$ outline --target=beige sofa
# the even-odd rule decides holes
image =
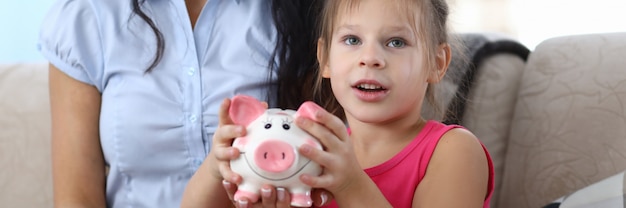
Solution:
[[[487,58],[478,66],[474,84],[470,90],[461,123],[476,134],[491,152],[496,170],[496,192],[492,206],[505,208],[526,207],[536,208],[541,207],[560,197],[580,189],[626,170],[626,33],[613,33],[566,36],[545,40],[533,50],[525,63],[519,57],[505,53],[497,54]],[[622,176],[615,188],[625,194],[624,181]],[[623,196],[620,208],[626,206]]]
[[[0,65],[0,203],[0,207],[18,207],[22,208],[47,207],[52,207],[52,194],[50,154],[50,118],[47,79],[47,63],[42,63],[30,64]]]
[[[567,36],[546,40],[530,53],[527,61],[509,53],[497,53],[487,56],[477,65],[473,81],[462,109],[463,114],[459,121],[478,136],[491,152],[496,170],[496,192],[491,207],[541,207],[556,199],[626,170],[626,33]],[[0,207],[52,207],[52,188],[50,170],[50,119],[47,83],[47,63],[0,65],[0,185]],[[446,83],[452,87],[456,83]]]

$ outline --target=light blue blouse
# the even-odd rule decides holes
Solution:
[[[57,0],[43,22],[39,44],[40,51],[50,62],[71,77],[94,86],[101,92],[102,100],[100,122],[100,139],[106,162],[110,167],[106,187],[108,207],[178,207],[187,182],[206,156],[210,148],[211,139],[218,122],[218,108],[223,99],[238,94],[247,94],[267,101],[269,73],[268,66],[276,41],[276,33],[271,16],[269,1],[261,0],[209,0],[192,31],[184,0],[146,0],[141,9],[152,18],[164,36],[165,52],[158,66],[148,73],[144,72],[155,56],[156,39],[148,24],[132,13],[131,0]]]

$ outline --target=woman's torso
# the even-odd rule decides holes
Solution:
[[[109,207],[177,207],[187,182],[206,156],[210,147],[211,139],[218,122],[218,108],[223,99],[238,94],[248,94],[263,100],[267,98],[268,65],[275,45],[276,34],[269,11],[269,1],[219,0],[209,0],[192,31],[184,0],[146,0],[141,9],[152,18],[164,37],[165,51],[159,65],[150,72],[145,71],[155,56],[156,42],[152,29],[138,16],[132,14],[130,1],[83,1],[85,12],[93,12],[99,38],[85,39],[85,41],[101,41],[92,45],[100,45],[100,54],[94,54],[97,60],[90,64],[84,76],[74,75],[77,79],[95,85],[102,94],[100,125],[101,144],[106,162],[110,167],[107,180],[107,201]],[[76,73],[71,69],[60,68],[71,76]],[[89,56],[83,55],[79,61],[89,62]],[[76,43],[81,44],[78,36]]]

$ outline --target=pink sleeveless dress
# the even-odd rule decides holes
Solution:
[[[438,142],[444,133],[454,128],[463,128],[462,126],[454,125],[446,125],[433,120],[427,122],[423,129],[412,142],[391,159],[379,165],[364,170],[376,184],[386,198],[394,207],[399,208],[411,207],[415,190],[425,175],[428,164]],[[491,158],[487,150],[483,145],[484,150],[488,160],[489,172],[488,193],[484,201],[483,207],[488,208],[494,187],[494,170]],[[327,207],[338,207],[334,200]]]

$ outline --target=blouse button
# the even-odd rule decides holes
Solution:
[[[198,167],[202,164],[202,160],[198,159],[194,159],[194,162],[197,167]]]
[[[188,70],[188,75],[192,76],[192,74],[193,76],[195,72],[195,68],[193,67],[189,67]]]
[[[195,122],[197,118],[196,117],[195,115],[191,115],[189,118],[189,121],[194,122]]]

